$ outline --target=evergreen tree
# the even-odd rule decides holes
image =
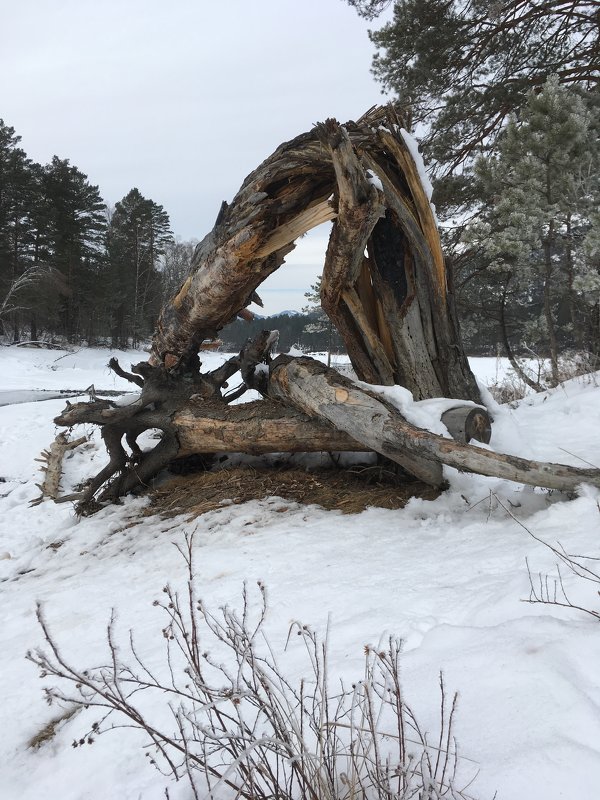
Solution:
[[[321,290],[322,276],[318,276],[316,282],[310,286],[309,291],[305,292],[304,296],[308,301],[301,311],[305,314],[310,314],[313,318],[311,322],[305,326],[308,332],[316,332],[320,333],[327,330],[329,319],[321,305]],[[313,329],[308,331],[309,326]]]
[[[127,346],[130,337],[134,346],[151,334],[160,309],[161,289],[160,261],[173,238],[168,215],[161,206],[143,196],[135,187],[116,205],[110,219],[107,240],[107,246],[111,275],[108,287],[110,294],[114,299],[112,333],[113,344],[122,347]]]
[[[96,300],[102,276],[101,271],[106,225],[104,205],[97,186],[91,185],[85,175],[67,159],[62,160],[55,156],[50,163],[43,168],[41,178],[44,200],[38,204],[37,244],[39,248],[43,248],[52,267],[59,272],[63,279],[63,287],[58,300],[61,332],[71,341],[75,338],[90,337],[93,322],[96,317]]]
[[[304,294],[309,303],[302,309],[303,313],[309,315],[309,320],[304,327],[304,332],[308,334],[320,334],[320,338],[325,340],[327,356],[327,365],[330,366],[331,360],[331,354],[334,336],[339,344],[339,338],[330,319],[322,308],[321,303],[321,288],[322,276],[319,276],[316,282],[312,284],[309,291]]]
[[[536,341],[547,341],[554,382],[558,382],[558,357],[560,340],[586,345],[586,318],[577,290],[576,279],[584,267],[583,244],[592,223],[592,214],[600,199],[599,167],[600,157],[595,109],[587,109],[580,96],[561,85],[556,77],[551,77],[540,92],[531,91],[518,119],[511,118],[499,142],[497,155],[479,159],[475,168],[483,196],[488,198],[476,222],[471,224],[465,237],[468,243],[478,248],[487,270],[486,280],[496,285],[499,304],[505,304],[510,291],[514,301],[519,299],[539,309],[539,313],[530,315],[526,333]]]
[[[223,343],[223,349],[227,351],[236,352],[240,350],[248,340],[253,338],[266,328],[279,331],[278,351],[284,353],[294,347],[299,347],[306,352],[318,352],[327,350],[327,337],[326,332],[307,332],[306,327],[311,317],[304,314],[277,314],[267,317],[257,317],[253,320],[249,321],[238,318],[223,328],[219,335]]]
[[[600,80],[598,6],[597,0],[501,0],[495,3],[488,0],[395,0],[393,7],[393,19],[369,36],[378,49],[372,71],[384,87],[397,95],[407,121],[414,126],[421,122],[428,131],[429,153],[448,173],[478,149],[490,143],[503,127],[508,115],[522,107],[530,88],[541,86],[551,74],[556,74],[561,83],[586,89],[597,87]],[[391,3],[386,0],[346,0],[364,16],[372,19]],[[460,188],[466,192],[468,184],[460,180]]]
[[[21,315],[15,306],[15,292],[17,287],[20,297],[24,288],[29,286],[31,282],[19,280],[34,263],[32,246],[33,238],[32,209],[36,192],[36,185],[33,172],[33,164],[24,151],[18,146],[21,137],[16,134],[14,129],[0,120],[0,301],[4,304],[4,300],[10,293],[10,303],[4,305],[5,319],[12,317],[13,338],[18,341]]]
[[[592,343],[592,349],[596,354],[600,352],[600,212],[597,211],[590,216],[590,226],[583,243],[583,248],[576,256],[575,261],[577,273],[573,282],[574,289],[582,299],[588,312],[590,335],[590,339]]]
[[[71,341],[84,339],[90,343],[110,332],[116,344],[137,343],[152,332],[162,302],[176,289],[189,266],[194,247],[193,243],[173,243],[168,216],[162,207],[133,188],[111,213],[105,206],[98,190],[78,168],[55,156],[49,164],[43,167],[31,161],[19,146],[20,138],[13,129],[0,120],[0,335],[6,335],[8,323],[15,341],[25,332],[35,340],[40,332],[65,336]]]

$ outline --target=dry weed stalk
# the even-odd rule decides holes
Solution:
[[[265,587],[259,582],[260,604],[254,611],[245,586],[241,614],[225,606],[214,613],[196,596],[193,577],[193,533],[179,549],[187,564],[187,588],[182,595],[165,586],[165,600],[155,602],[165,613],[168,621],[162,631],[166,644],[166,667],[161,675],[142,661],[130,632],[128,664],[122,659],[116,643],[114,614],[106,631],[110,657],[107,665],[82,671],[67,663],[38,606],[38,617],[49,650],[29,652],[27,657],[40,668],[41,676],[59,678],[61,687],[45,688],[47,702],[99,708],[105,716],[72,746],[92,742],[96,734],[119,727],[132,727],[145,732],[151,744],[145,755],[164,774],[188,780],[194,797],[299,800],[434,800],[466,797],[465,787],[457,788],[458,757],[453,732],[456,696],[449,702],[440,676],[441,699],[439,733],[432,744],[404,699],[399,677],[400,642],[391,637],[384,648],[366,647],[364,678],[350,686],[331,691],[328,670],[327,642],[306,626],[295,622],[288,633],[300,636],[309,665],[309,678],[295,682],[285,677],[263,631],[267,607]],[[206,650],[208,641],[215,653]]]

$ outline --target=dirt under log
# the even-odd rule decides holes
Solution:
[[[335,467],[332,461],[324,467],[300,468],[286,462],[279,464],[246,465],[235,467],[231,466],[168,478],[150,492],[150,503],[143,512],[169,517],[185,514],[194,517],[222,507],[224,503],[238,504],[252,500],[266,499],[277,513],[286,514],[291,503],[313,504],[345,514],[359,513],[370,507],[393,509],[403,508],[414,496],[426,500],[433,500],[439,496],[440,491],[418,481],[407,481],[393,472],[375,465],[356,465],[349,468]]]

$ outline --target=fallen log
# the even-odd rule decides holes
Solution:
[[[269,370],[270,352],[277,341],[277,332],[264,331],[245,347],[239,356],[230,359],[217,369],[205,374],[191,370],[182,373],[143,362],[132,367],[131,373],[123,370],[115,358],[108,365],[117,374],[135,384],[141,391],[118,402],[100,399],[68,405],[54,421],[57,425],[71,427],[78,424],[95,424],[100,426],[109,456],[109,463],[90,480],[82,492],[68,498],[77,501],[79,513],[90,513],[99,506],[139,487],[147,486],[151,478],[175,459],[194,454],[245,452],[256,455],[277,452],[378,451],[376,430],[367,437],[337,425],[335,419],[324,419],[282,402],[284,394],[276,395],[278,402],[268,399],[232,406],[226,400],[240,394],[239,390],[223,395],[228,379],[239,369],[244,379],[243,392],[251,386],[265,394],[269,393],[270,374]],[[409,452],[404,455],[397,453],[395,459],[409,473],[434,486],[443,483],[440,465]],[[152,450],[143,452],[136,441],[141,433],[152,429],[161,431],[160,441]],[[313,389],[307,384],[307,393]]]
[[[88,441],[86,435],[75,440],[69,440],[69,434],[65,431],[61,431],[47,450],[42,451],[41,457],[34,460],[42,463],[41,469],[44,473],[44,478],[41,484],[36,484],[41,492],[40,496],[31,501],[29,505],[39,505],[46,497],[56,502],[60,501],[60,482],[62,474],[62,464],[65,453]]]
[[[365,446],[347,433],[339,430],[325,421],[309,417],[296,409],[268,400],[260,400],[231,407],[220,404],[209,404],[191,401],[173,416],[173,424],[176,428],[180,447],[178,458],[193,454],[245,452],[254,455],[282,452],[365,451]]]
[[[496,477],[535,486],[573,492],[584,482],[600,488],[600,470],[578,468],[560,464],[540,462],[495,452],[471,445],[463,444],[417,427],[404,418],[394,406],[376,394],[357,385],[316,360],[307,357],[295,358],[280,356],[270,364],[267,391],[268,396],[290,404],[307,414],[329,422],[339,430],[347,433],[365,446],[395,461],[423,481],[439,488],[444,482],[441,464],[445,464],[461,471]]]
[[[309,417],[297,410],[266,399],[231,407],[222,403],[206,402],[196,397],[191,399],[168,421],[152,412],[131,418],[130,425],[124,428],[122,419],[115,425],[110,424],[104,437],[111,449],[111,462],[80,492],[59,498],[58,487],[54,493],[41,487],[43,495],[32,504],[40,503],[44,496],[50,496],[57,502],[76,502],[80,513],[87,514],[114,497],[116,486],[122,492],[145,486],[153,475],[176,460],[193,455],[212,455],[244,452],[255,456],[273,453],[321,452],[365,452],[364,445],[326,422]],[[106,408],[98,407],[98,403],[81,403],[69,408],[54,421],[64,425],[66,418],[73,425],[78,421],[106,425]],[[169,435],[156,448],[144,454],[134,441],[141,431],[159,425],[176,433],[173,437]],[[124,435],[131,449],[131,456],[127,456],[117,439]],[[60,478],[60,461],[56,461],[52,471],[57,488]],[[83,437],[70,445],[76,446],[87,439]],[[97,494],[100,499],[97,507],[94,498]],[[110,482],[118,472],[117,482]]]
[[[69,404],[54,423],[70,427],[81,423],[101,425],[110,460],[77,498],[79,513],[89,513],[101,505],[143,485],[174,459],[192,454],[246,452],[258,455],[271,452],[374,451],[401,465],[405,471],[435,488],[444,487],[443,463],[462,471],[503,478],[526,484],[572,492],[584,482],[600,487],[600,471],[534,461],[494,452],[438,435],[412,425],[395,407],[371,389],[362,387],[312,358],[281,356],[271,361],[269,353],[277,338],[272,332],[264,331],[235,358],[211,373],[175,377],[163,367],[142,363],[132,368],[131,378],[144,374],[141,395],[123,406],[106,400]],[[246,385],[261,392],[267,399],[230,407],[220,393],[232,371],[240,367]],[[469,430],[477,436],[486,440],[490,421],[484,408],[463,405],[451,409],[453,422],[460,418],[464,423],[450,433],[464,439],[467,418],[475,413],[480,423]],[[158,428],[163,436],[154,449],[143,453],[136,442],[141,431]],[[112,364],[122,376],[129,374]],[[122,443],[123,437],[129,446],[129,454]]]

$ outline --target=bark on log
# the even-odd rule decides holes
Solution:
[[[55,422],[69,427],[79,423],[101,424],[110,461],[89,483],[80,498],[79,513],[90,513],[104,503],[146,484],[159,470],[177,457],[194,453],[243,451],[253,453],[334,450],[376,451],[400,464],[408,472],[436,487],[444,485],[442,463],[467,471],[570,492],[584,482],[600,487],[600,471],[537,462],[492,452],[438,436],[409,423],[398,410],[380,396],[361,387],[313,359],[281,356],[267,365],[268,351],[274,340],[272,332],[264,331],[243,353],[207,375],[174,375],[163,368],[140,364],[133,368],[133,373],[145,376],[140,398],[124,407],[102,400],[68,406]],[[236,367],[241,367],[246,380],[278,403],[265,400],[231,408],[224,402],[218,389]],[[142,453],[136,442],[137,435],[151,427],[162,430],[162,439],[151,452]],[[125,437],[132,451],[129,456],[121,441]]]
[[[178,458],[191,454],[244,452],[254,455],[279,452],[362,451],[369,449],[346,433],[337,429],[325,421],[312,418],[293,408],[266,399],[231,407],[220,404],[209,404],[191,401],[173,416],[173,420],[180,446]]]
[[[96,424],[100,426],[109,457],[108,464],[89,480],[82,494],[68,498],[78,501],[77,511],[82,514],[93,513],[102,503],[111,501],[149,482],[158,472],[176,458],[196,453],[231,452],[247,452],[252,453],[350,450],[364,451],[364,445],[325,422],[308,418],[294,409],[262,401],[230,408],[220,391],[232,374],[246,363],[250,374],[260,377],[255,365],[268,356],[269,349],[277,337],[267,332],[259,338],[255,347],[247,346],[239,357],[232,358],[216,370],[205,374],[194,371],[167,370],[162,366],[152,366],[143,362],[134,366],[131,373],[124,372],[115,359],[110,365],[118,374],[137,384],[142,380],[140,395],[124,405],[102,400],[67,405],[63,412],[54,420],[57,425],[71,427],[77,424]],[[147,429],[159,429],[162,433],[160,441],[151,451],[142,452],[136,438]],[[128,443],[129,451],[124,446],[123,439]]]
[[[444,482],[441,465],[438,461],[423,457],[420,451],[418,435],[414,436],[412,430],[399,441],[397,433],[389,430],[397,413],[401,426],[404,421],[396,411],[388,404],[360,389],[349,380],[343,378],[313,359],[305,358],[291,360],[284,356],[272,362],[267,395],[283,402],[288,402],[309,415],[324,419],[340,430],[352,435],[368,449],[378,452],[396,462],[417,478],[435,487],[440,487]]]

